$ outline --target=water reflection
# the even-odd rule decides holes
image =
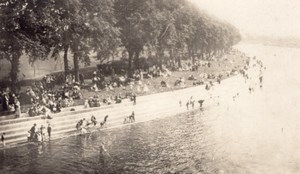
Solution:
[[[77,136],[66,138],[63,140],[51,141],[41,145],[30,145],[8,150],[9,154],[2,162],[1,166],[11,166],[23,164],[25,159],[29,160],[27,173],[39,173],[56,172],[61,173],[65,172],[70,173],[75,172],[126,173],[149,173],[188,171],[192,172],[197,171],[207,171],[212,168],[203,168],[203,166],[213,162],[212,155],[207,155],[210,153],[215,153],[211,150],[213,145],[206,139],[205,135],[207,132],[206,127],[202,120],[202,116],[199,111],[188,115],[182,115],[149,122],[140,124],[132,125],[104,132],[100,131],[84,136]],[[28,150],[29,154],[24,154],[18,162],[14,160],[18,153],[18,149],[24,152]],[[1,167],[1,171],[13,171],[24,172],[25,165],[17,167],[19,168],[7,170]]]

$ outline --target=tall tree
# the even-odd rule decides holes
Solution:
[[[128,67],[127,71],[129,76],[132,76],[133,68],[132,63],[135,58],[136,65],[134,66],[138,66],[138,60],[139,56],[145,45],[151,41],[155,35],[154,31],[156,26],[152,22],[151,20],[153,16],[153,11],[155,11],[155,0],[148,0],[144,1],[136,0],[115,0],[115,15],[117,19],[117,27],[119,27],[121,32],[121,37],[122,44],[128,52]],[[139,67],[134,67],[137,68]]]
[[[10,75],[12,90],[15,91],[17,86],[20,58],[23,53],[27,54],[34,59],[38,56],[43,58],[50,51],[49,47],[45,47],[41,46],[41,36],[47,29],[46,25],[42,25],[42,21],[40,21],[38,17],[42,10],[42,9],[37,8],[36,9],[37,5],[30,1],[30,2],[13,0],[9,1],[8,0],[0,3],[0,20],[1,22],[0,27],[0,58],[3,58],[9,60],[11,64],[11,70]]]
[[[107,59],[118,47],[120,42],[118,38],[119,32],[118,28],[114,27],[116,22],[114,16],[113,2],[109,0],[63,0],[65,1],[55,0],[55,8],[54,13],[57,15],[55,28],[58,28],[54,33],[53,37],[55,41],[52,46],[56,47],[55,52],[57,55],[62,49],[64,52],[64,56],[65,72],[68,73],[68,61],[67,57],[68,51],[72,51],[73,55],[74,70],[75,80],[78,81],[79,75],[79,62],[80,60],[86,64],[90,63],[90,52],[97,52],[97,59]]]

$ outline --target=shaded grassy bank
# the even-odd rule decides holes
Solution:
[[[74,105],[83,105],[85,99],[97,95],[100,99],[104,99],[108,96],[114,96],[120,94],[124,96],[129,93],[134,93],[138,96],[145,95],[162,92],[175,90],[189,87],[194,86],[193,80],[188,80],[188,77],[192,75],[198,80],[206,82],[211,81],[213,82],[217,80],[217,78],[212,79],[208,79],[202,76],[205,74],[212,74],[216,77],[222,74],[222,79],[227,78],[234,75],[233,70],[238,71],[240,68],[245,66],[247,58],[244,54],[238,51],[233,51],[226,55],[221,58],[210,61],[210,66],[200,66],[197,71],[172,71],[172,75],[164,77],[163,76],[159,77],[143,79],[141,83],[146,84],[149,90],[146,92],[138,88],[138,82],[136,81],[134,85],[130,87],[129,85],[124,87],[118,87],[111,90],[101,90],[96,92],[89,89],[92,83],[91,77],[86,77],[85,82],[86,83],[85,88],[82,88],[80,92],[82,93],[83,97],[82,99],[74,100]],[[20,100],[22,107],[22,112],[25,113],[31,105],[26,100],[26,89],[37,80],[27,80],[22,82],[22,86],[20,92]],[[98,68],[94,67],[89,67],[79,70],[85,74],[90,74]],[[179,86],[181,85],[175,86],[173,83],[181,77],[185,79],[185,86]],[[165,81],[170,87],[161,87],[161,81]],[[58,85],[54,88],[59,89],[63,86],[62,85]],[[58,72],[54,74],[61,74],[64,72]],[[104,78],[110,78],[109,76]]]

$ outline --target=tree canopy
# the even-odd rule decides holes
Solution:
[[[90,61],[91,53],[95,53],[96,57],[100,61],[107,59],[123,46],[128,53],[128,67],[127,71],[130,76],[135,68],[139,68],[139,61],[140,53],[146,50],[153,52],[158,62],[161,62],[165,52],[170,52],[169,59],[180,61],[180,55],[184,55],[194,60],[196,55],[200,55],[201,58],[209,58],[223,53],[235,44],[239,42],[241,38],[238,30],[230,24],[210,16],[198,9],[187,0],[75,0],[3,0],[0,4],[0,57],[9,60],[12,66],[11,79],[13,83],[17,82],[18,63],[22,54],[28,54],[31,62],[49,57],[55,57],[62,52],[64,53],[65,72],[69,74],[67,52],[73,53],[74,73],[77,81],[79,70],[79,60],[89,65]]]

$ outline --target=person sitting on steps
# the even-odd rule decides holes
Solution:
[[[100,121],[100,126],[101,128],[105,126],[106,128],[106,124],[108,117],[108,116],[107,114],[104,118],[104,119],[101,123]]]
[[[134,110],[131,115],[129,117],[129,122],[132,123],[130,122],[135,122],[135,115]]]
[[[94,115],[91,116],[91,121],[94,126],[97,124],[97,123],[96,119]]]

